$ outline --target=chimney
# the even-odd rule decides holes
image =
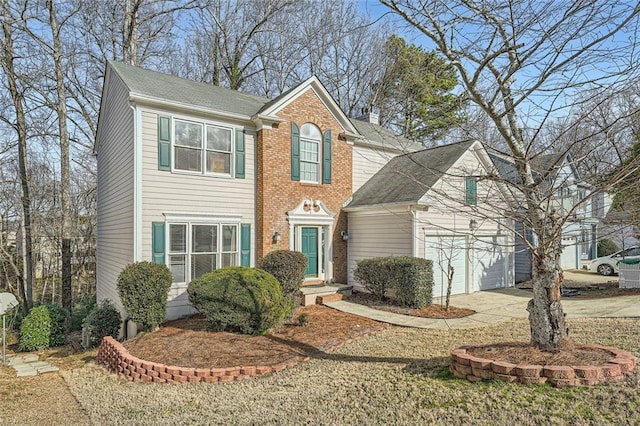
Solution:
[[[374,112],[373,112],[367,108],[364,108],[360,111],[362,111],[362,116],[358,118],[359,120],[366,121],[372,124],[379,125],[379,114]]]

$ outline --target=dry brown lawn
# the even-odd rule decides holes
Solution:
[[[302,424],[337,425],[347,424],[512,425],[514,420],[523,425],[603,425],[640,424],[640,373],[631,374],[624,382],[588,387],[558,389],[547,385],[526,386],[496,382],[471,383],[452,377],[448,370],[450,349],[462,346],[527,340],[529,333],[527,320],[514,320],[490,327],[464,330],[434,330],[388,327],[328,353],[317,347],[310,360],[290,369],[257,378],[226,384],[156,384],[127,382],[90,361],[96,351],[68,356],[63,353],[49,353],[51,361],[62,367],[60,374],[45,375],[31,379],[15,379],[12,370],[0,369],[1,424],[86,424],[141,425],[187,424],[296,425]],[[640,355],[640,319],[569,319],[572,336],[577,343],[596,343],[620,348]],[[314,324],[331,328],[325,317],[320,316],[309,320],[308,330],[313,330]]]

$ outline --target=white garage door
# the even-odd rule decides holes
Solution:
[[[474,258],[474,270],[473,272],[475,288],[479,290],[486,290],[505,287],[506,267],[508,263],[508,249],[506,246],[506,241],[504,237],[490,237],[480,237],[474,244],[474,250],[473,254]]]
[[[448,283],[447,276],[447,268],[450,263],[454,270],[451,294],[461,294],[467,292],[466,279],[467,252],[466,237],[442,236],[437,237],[426,237],[425,242],[425,258],[433,261],[433,276],[434,280],[433,297],[439,297],[446,296]]]
[[[562,237],[562,243],[563,249],[561,253],[560,260],[560,265],[562,269],[577,269],[577,240],[575,236],[571,236],[569,237]]]

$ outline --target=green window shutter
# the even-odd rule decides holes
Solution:
[[[243,129],[236,129],[236,133],[235,148],[236,146],[235,155],[235,177],[241,179],[245,179],[245,137]]]
[[[465,198],[466,204],[471,205],[477,205],[477,181],[475,177],[465,177]]]
[[[156,263],[165,264],[165,222],[152,222],[152,262]]]
[[[158,170],[171,170],[171,140],[170,117],[162,116],[158,116]]]
[[[251,252],[251,224],[241,224],[241,257],[240,262],[241,266],[250,266]]]
[[[331,141],[331,130],[325,130],[323,137],[323,184],[331,184],[331,159],[332,155],[331,148],[332,150]]]
[[[291,125],[291,179],[294,181],[300,181],[300,135],[299,128],[296,124],[292,122]]]

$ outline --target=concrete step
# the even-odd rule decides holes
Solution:
[[[341,284],[329,284],[327,285],[305,286],[300,289],[303,296],[303,306],[306,306],[316,304],[319,297],[340,294],[347,296],[351,294],[353,286]],[[330,300],[326,299],[324,300],[327,302]]]

